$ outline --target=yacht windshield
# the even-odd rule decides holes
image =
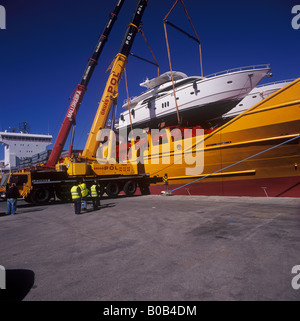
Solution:
[[[190,77],[181,81],[177,81],[179,82],[175,83],[175,87],[176,89],[188,83],[191,83],[198,80],[202,80],[198,78],[194,78]],[[172,89],[173,89],[173,85],[171,85],[159,91],[160,93],[163,92],[168,91]]]

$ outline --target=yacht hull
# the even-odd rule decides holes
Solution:
[[[205,124],[210,120],[214,118],[218,115],[219,117],[225,113],[226,113],[236,106],[240,100],[234,99],[229,99],[210,103],[200,106],[192,106],[189,108],[182,109],[180,112],[181,124],[187,126],[195,126]],[[159,128],[167,126],[174,126],[178,125],[177,113],[170,113],[160,117],[147,118],[139,122],[135,122],[133,128]],[[199,110],[201,107],[201,116],[199,119]]]
[[[228,112],[238,104],[266,75],[270,70],[269,66],[263,68],[249,69],[213,75],[203,79],[199,79],[190,77],[175,84],[176,89],[174,97],[172,82],[162,88],[154,89],[152,95],[147,92],[139,97],[135,98],[134,108],[130,108],[130,116],[128,111],[121,114],[117,129],[130,128],[132,123],[132,128],[143,128],[147,127],[154,128],[168,126],[178,125],[178,116],[182,124],[194,125],[195,121],[200,124],[210,119],[217,118]]]

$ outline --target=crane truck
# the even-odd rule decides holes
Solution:
[[[139,0],[135,11],[131,21],[126,30],[125,36],[120,49],[113,61],[109,77],[104,91],[85,147],[82,154],[78,157],[74,155],[70,155],[56,164],[56,170],[42,169],[27,171],[23,171],[4,175],[0,184],[2,192],[7,183],[15,182],[21,194],[26,201],[37,203],[45,203],[55,196],[62,200],[70,200],[70,190],[78,178],[84,178],[88,188],[96,178],[102,187],[102,193],[106,192],[109,197],[116,197],[122,189],[127,196],[134,195],[138,186],[142,194],[149,194],[149,185],[161,181],[160,177],[149,177],[149,175],[139,170],[139,166],[127,162],[115,164],[99,164],[96,155],[100,143],[97,138],[101,130],[105,128],[112,107],[115,103],[118,95],[118,89],[135,37],[138,32],[143,14],[149,0]],[[50,160],[51,165],[54,163]]]

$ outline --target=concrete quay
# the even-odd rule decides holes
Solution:
[[[216,301],[270,300],[274,301],[299,300],[300,275],[300,198],[274,198],[179,196],[166,197],[150,195],[101,200],[101,209],[93,211],[90,201],[87,211],[75,216],[72,203],[56,203],[35,206],[19,201],[16,215],[5,215],[6,203],[0,202],[0,263],[6,270],[6,290],[0,290],[0,298],[13,300],[36,301]],[[299,265],[299,272],[292,273],[293,267]]]

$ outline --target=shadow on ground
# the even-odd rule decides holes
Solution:
[[[109,204],[100,205],[99,208],[94,210],[93,208],[89,208],[86,210],[81,210],[80,216],[81,215],[87,214],[93,212],[101,211],[101,209],[113,207],[117,206],[114,204],[116,203],[107,203]],[[88,205],[91,206],[91,203],[88,202]]]
[[[35,278],[35,275],[33,271],[24,269],[13,269],[11,270],[6,270],[6,288],[0,290],[0,301],[22,301],[33,287]]]

